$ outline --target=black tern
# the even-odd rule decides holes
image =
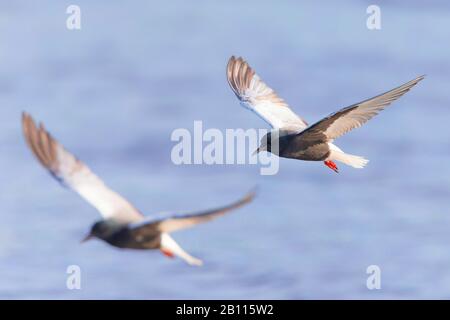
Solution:
[[[273,89],[266,85],[244,59],[232,56],[229,60],[227,67],[227,80],[232,89],[244,107],[254,112],[271,126],[272,130],[261,139],[261,143],[255,153],[265,151],[274,153],[281,157],[312,161],[324,161],[325,165],[338,173],[338,169],[334,161],[339,161],[355,168],[363,168],[369,161],[363,157],[347,154],[332,143],[334,140],[352,130],[361,126],[394,101],[399,98],[425,77],[420,76],[390,91],[342,109],[309,126],[306,121],[293,112],[285,101],[278,96]],[[271,142],[275,140],[279,143],[273,148]]]
[[[134,249],[159,249],[167,256],[171,257],[178,256],[191,265],[201,265],[202,261],[186,253],[169,234],[170,233],[212,220],[248,203],[254,198],[254,192],[250,192],[238,201],[223,207],[192,214],[177,215],[173,214],[162,217],[145,217],[132,205],[120,195],[112,190],[82,162],[69,152],[47,132],[43,124],[37,126],[30,115],[23,113],[22,118],[23,131],[27,144],[40,163],[58,180],[63,184],[76,192],[99,211],[103,218],[95,223],[83,241],[95,238],[101,239],[114,247]]]

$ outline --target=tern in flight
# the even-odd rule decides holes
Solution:
[[[227,67],[227,80],[232,89],[244,107],[253,111],[271,126],[272,130],[263,137],[256,153],[263,151],[271,152],[281,157],[311,161],[324,161],[325,165],[338,173],[338,168],[334,161],[338,161],[355,168],[363,168],[369,161],[363,157],[347,154],[334,144],[334,140],[352,130],[361,126],[409,90],[425,77],[421,76],[385,93],[344,108],[311,125],[292,111],[286,102],[277,95],[274,90],[267,86],[243,58],[236,58],[232,56],[229,60]]]
[[[178,256],[191,265],[201,265],[202,261],[186,253],[174,240],[169,233],[193,226],[197,224],[209,221],[223,215],[248,203],[253,199],[255,193],[251,192],[240,200],[223,207],[191,214],[177,215],[173,214],[162,217],[145,217],[132,205],[120,195],[112,190],[82,162],[69,152],[48,133],[42,124],[37,126],[30,115],[23,113],[22,118],[23,131],[27,144],[40,163],[59,181],[76,192],[99,211],[103,219],[94,223],[84,241],[94,238],[100,239],[115,247],[135,249],[159,249],[167,256],[171,257]]]

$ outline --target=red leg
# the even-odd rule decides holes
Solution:
[[[174,258],[174,254],[170,251],[166,249],[161,248],[160,251],[166,256],[170,258]]]
[[[324,161],[324,164],[331,169],[337,173],[339,172],[338,169],[337,165],[332,161],[330,160],[326,160],[328,161]]]

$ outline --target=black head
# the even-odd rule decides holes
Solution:
[[[262,137],[260,141],[260,144],[253,154],[256,154],[261,152],[262,151],[272,152],[271,151],[271,141],[272,137],[271,132],[269,132]]]
[[[284,132],[277,130],[272,130],[263,136],[260,142],[259,146],[255,152],[258,153],[262,151],[265,151],[273,153],[277,155],[279,154],[282,149],[286,144],[287,140],[285,139],[287,138]]]
[[[89,233],[82,241],[83,242],[87,241],[93,238],[97,238],[105,240],[106,239],[112,235],[116,230],[115,225],[113,225],[111,221],[106,220],[102,220],[93,224]]]

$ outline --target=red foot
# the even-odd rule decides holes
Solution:
[[[170,251],[166,249],[162,249],[161,247],[160,251],[166,256],[170,258],[174,258],[174,254]]]
[[[328,161],[324,161],[324,164],[331,169],[337,173],[339,172],[338,169],[337,165],[332,161],[330,160],[326,160]]]

